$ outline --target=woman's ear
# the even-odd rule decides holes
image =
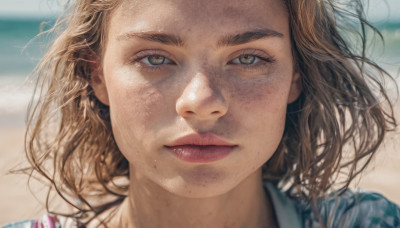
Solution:
[[[297,100],[297,99],[300,95],[302,91],[302,83],[300,75],[300,73],[296,70],[293,75],[291,85],[287,103],[289,104]]]
[[[103,73],[101,66],[99,63],[98,58],[97,60],[96,58],[89,61],[89,65],[91,73],[90,82],[90,84],[94,91],[95,95],[100,102],[106,105],[109,105],[109,100],[108,93]]]

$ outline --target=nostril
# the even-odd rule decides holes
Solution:
[[[220,114],[220,111],[214,111],[210,114]]]

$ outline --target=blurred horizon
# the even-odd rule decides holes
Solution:
[[[0,18],[49,18],[56,17],[63,11],[63,6],[67,0],[0,0]],[[366,0],[370,3],[366,5],[366,12],[368,19],[374,22],[400,22],[400,0]]]

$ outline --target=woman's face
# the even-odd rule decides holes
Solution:
[[[175,194],[187,197],[209,197],[228,192],[248,177],[260,171],[260,167],[272,156],[281,140],[284,128],[287,103],[295,100],[300,92],[298,76],[294,71],[287,14],[283,1],[277,0],[201,0],[140,0],[136,1],[124,1],[113,13],[109,24],[100,77],[101,81],[93,85],[97,97],[110,108],[113,133],[118,146],[131,165],[135,177],[148,180]]]

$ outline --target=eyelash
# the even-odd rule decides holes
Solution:
[[[249,49],[251,50],[246,49],[248,50],[243,50],[236,54],[237,57],[233,59],[228,62],[228,65],[237,65],[245,70],[256,70],[260,67],[264,67],[269,64],[273,63],[277,60],[272,56],[268,55],[263,51],[255,49]],[[249,56],[254,56],[254,57],[259,60],[255,63],[247,65],[246,64],[234,63],[234,61],[246,55]]]
[[[169,55],[164,52],[150,50],[146,50],[140,52],[133,57],[130,62],[137,65],[140,68],[144,69],[148,71],[160,71],[166,65],[176,65],[176,64],[169,56]],[[149,62],[148,58],[150,57],[154,57],[155,56],[159,56],[164,58],[170,62],[171,63],[163,63],[159,65],[153,65],[146,63],[142,62],[147,59],[147,62]]]
[[[235,58],[234,58],[227,63],[227,65],[237,65],[237,67],[240,67],[245,70],[254,70],[260,67],[264,67],[268,64],[276,62],[275,57],[266,55],[263,51],[258,50],[254,49],[255,50],[243,50],[238,53]],[[163,69],[167,65],[178,65],[169,57],[169,55],[164,52],[154,51],[150,50],[146,50],[137,54],[132,58],[131,62],[134,64],[140,64],[137,66],[148,71],[159,71]],[[234,63],[234,61],[246,55],[249,56],[254,56],[258,62],[249,64],[248,65],[239,63]],[[149,62],[148,57],[159,56],[165,58],[164,61],[167,59],[168,63],[164,63],[164,62],[159,65],[152,65],[148,63],[142,62],[147,59],[147,62]]]

